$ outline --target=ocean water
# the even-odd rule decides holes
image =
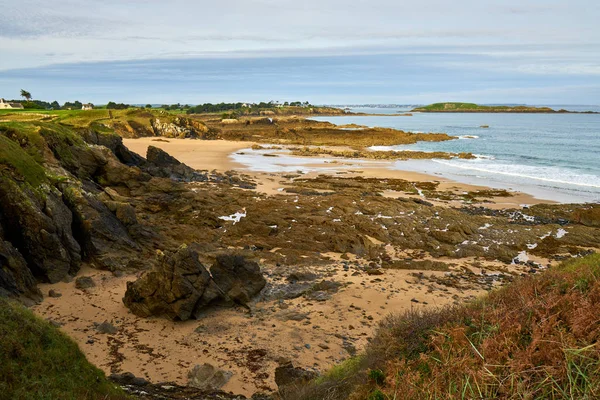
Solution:
[[[515,190],[531,194],[539,198],[565,202],[600,202],[600,114],[456,114],[414,113],[412,117],[362,116],[317,117],[313,119],[330,121],[337,124],[353,123],[362,125],[388,127],[415,132],[441,132],[461,138],[445,142],[423,142],[412,145],[374,148],[380,150],[404,150],[470,152],[479,156],[473,160],[413,160],[396,162],[394,168],[439,175],[461,182]],[[600,107],[588,106],[552,106],[579,111],[585,110],[600,111]],[[378,113],[389,113],[390,109],[376,109],[370,108],[355,111]],[[489,128],[481,128],[482,125],[489,125]]]

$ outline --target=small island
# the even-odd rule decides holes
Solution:
[[[451,102],[445,102],[441,103],[436,103],[421,107],[414,108],[411,112],[449,113],[578,113],[595,114],[596,112],[590,111],[580,112],[570,111],[563,109],[555,110],[549,107],[539,107],[520,105],[513,106],[493,105],[480,105],[473,103]]]

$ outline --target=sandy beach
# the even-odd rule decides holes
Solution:
[[[273,373],[275,367],[285,360],[292,360],[300,367],[323,371],[363,349],[378,323],[388,314],[417,308],[436,307],[471,299],[493,287],[481,284],[479,261],[470,257],[445,260],[451,268],[447,271],[381,270],[375,275],[368,273],[369,264],[351,254],[332,253],[324,255],[332,261],[326,265],[302,267],[301,271],[335,283],[336,287],[326,301],[312,300],[305,296],[275,300],[264,295],[248,310],[241,308],[214,308],[206,311],[201,320],[176,322],[160,318],[140,318],[132,314],[122,302],[127,283],[138,278],[143,272],[118,278],[111,273],[86,267],[78,276],[92,276],[97,286],[80,291],[73,282],[40,285],[45,294],[52,289],[62,294],[59,298],[47,297],[41,305],[35,307],[35,313],[62,325],[63,330],[78,343],[90,361],[108,373],[130,372],[155,382],[169,381],[186,384],[188,371],[195,365],[209,363],[234,374],[223,390],[248,395],[260,391],[276,391]],[[232,159],[231,154],[250,147],[253,143],[216,140],[144,139],[124,139],[125,146],[144,156],[149,145],[157,146],[195,169],[224,171],[235,169],[249,175],[258,183],[257,190],[270,195],[287,194],[281,190],[290,182],[285,173],[263,173],[250,171]],[[309,178],[322,174],[347,177],[358,176],[383,179],[398,178],[416,182],[438,181],[442,190],[457,192],[485,189],[453,182],[434,176],[385,168],[388,161],[341,160],[304,175]],[[264,264],[263,271],[268,281],[267,288],[280,287],[293,269]],[[495,203],[485,203],[486,207],[501,208],[536,202],[535,198],[518,192],[513,197],[493,199]],[[485,267],[489,274],[507,273],[516,274],[523,272],[523,266],[486,262]],[[119,330],[115,335],[106,335],[96,331],[96,326],[106,320]],[[452,284],[439,284],[455,272],[460,273],[472,270],[471,278],[454,280]],[[409,251],[399,253],[390,246],[389,250],[397,260],[415,256]],[[459,201],[432,203],[444,206],[461,206]],[[383,196],[396,197],[399,192],[389,191]],[[369,238],[376,245],[384,244],[374,238]],[[307,157],[308,165],[315,161]]]
[[[282,176],[287,174],[282,172],[263,172],[251,171],[247,166],[237,162],[232,158],[233,154],[243,149],[250,149],[254,143],[241,141],[211,140],[174,139],[141,138],[137,139],[123,139],[124,144],[131,150],[145,157],[148,146],[154,146],[162,149],[184,163],[196,169],[205,170],[215,170],[221,172],[236,170],[252,176],[256,180],[258,185],[257,190],[267,194],[281,193],[281,189],[287,181]],[[305,174],[306,178],[314,177],[320,174],[328,174],[347,177],[359,176],[386,179],[402,179],[413,182],[439,182],[439,190],[449,191],[457,193],[490,189],[484,186],[471,185],[454,181],[438,176],[409,171],[404,171],[392,168],[393,161],[352,160],[336,159],[335,163],[323,164],[310,163],[316,159],[312,157],[298,157],[306,159],[306,165],[319,170]],[[492,199],[490,203],[486,203],[486,207],[495,209],[510,208],[521,208],[523,204],[555,203],[550,200],[539,199],[529,194],[520,192],[512,192],[512,197],[497,197]],[[433,202],[437,205],[460,206],[458,202],[440,203]]]

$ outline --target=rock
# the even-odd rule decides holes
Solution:
[[[98,267],[108,270],[124,269],[131,263],[138,260],[140,247],[130,236],[126,227],[108,207],[93,194],[71,185],[63,187],[63,194],[66,202],[73,211],[74,217],[74,224],[79,232],[85,253],[88,258],[94,260]]]
[[[133,374],[129,372],[125,372],[120,374],[116,373],[111,374],[108,378],[112,381],[120,385],[124,385],[145,386],[149,384],[149,383],[145,378],[137,377]]]
[[[372,269],[367,269],[366,272],[369,275],[382,275],[384,274],[383,270],[374,268],[370,268]]]
[[[198,304],[202,303],[206,304],[208,299],[202,299],[204,293],[211,282],[210,274],[198,260],[198,254],[187,247],[183,247],[174,253],[166,252],[158,256],[159,264],[153,269],[134,282],[128,282],[123,302],[133,313],[139,316],[146,317],[154,315],[167,317],[174,320],[187,320],[193,317]],[[214,300],[215,296],[209,300]]]
[[[66,274],[78,272],[81,259],[80,247],[73,237],[71,230],[72,213],[62,202],[61,195],[56,189],[49,187],[40,188],[38,193],[33,191],[28,185],[20,183],[2,175],[0,169],[0,200],[1,214],[0,223],[4,228],[5,234],[3,240],[16,244],[22,256],[27,262],[28,269],[39,278],[50,283],[59,282]]]
[[[75,287],[79,289],[86,289],[91,288],[96,286],[95,282],[94,281],[91,277],[87,276],[84,276],[76,278],[75,283]]]
[[[313,291],[315,292],[310,292],[305,295],[306,299],[310,300],[319,301],[325,301],[331,299],[331,295],[327,292],[323,291]]]
[[[16,248],[14,248],[10,242],[4,241],[0,236],[0,296],[10,297],[37,302],[42,301],[42,294],[36,286],[36,281],[27,265],[26,261]]]
[[[288,282],[293,283],[295,283],[301,281],[313,281],[317,279],[318,275],[312,272],[305,270],[301,270],[290,273],[287,278]]]
[[[153,315],[162,315],[174,320],[187,320],[191,318],[198,318],[205,307],[215,300],[225,300],[230,303],[247,304],[252,296],[258,293],[264,286],[266,282],[260,271],[258,264],[246,260],[240,256],[220,255],[211,269],[211,273],[199,262],[197,253],[188,247],[184,246],[174,253],[167,252],[163,255],[159,255],[159,264],[136,281],[127,283],[127,290],[123,299],[124,304],[136,315],[146,317]]]
[[[102,322],[104,323],[99,324],[96,326],[96,330],[100,333],[105,334],[114,334],[118,332],[118,328],[116,327],[112,324],[107,321]]]
[[[202,365],[196,365],[188,374],[188,385],[197,388],[207,390],[215,390],[219,389],[227,383],[233,375],[233,372],[218,369],[210,364],[206,363]]]
[[[64,324],[58,321],[51,319],[47,319],[48,322],[53,326],[57,328],[58,328],[64,325]]]
[[[62,296],[63,295],[59,292],[53,289],[50,289],[48,293],[48,296],[54,298],[58,298]]]
[[[281,320],[282,321],[287,321],[291,320],[296,321],[301,321],[307,319],[309,315],[308,313],[303,313],[298,311],[292,310],[286,310],[282,311],[277,314],[277,318]]]
[[[206,173],[201,173],[182,163],[161,149],[150,145],[147,150],[147,163],[144,167],[144,170],[154,176],[159,177],[169,178],[176,181],[188,182],[197,181],[207,181],[208,177]]]
[[[230,299],[239,304],[244,305],[248,304],[251,298],[262,290],[267,283],[261,272],[260,268],[256,262],[247,260],[241,256],[224,254],[217,256],[215,264],[211,267],[210,272],[214,281],[221,292],[225,294],[225,298]]]
[[[314,285],[313,285],[312,289],[316,291],[320,291],[335,292],[342,286],[342,284],[338,282],[325,280],[322,280],[322,281]]]
[[[275,381],[279,389],[281,390],[287,387],[305,384],[319,375],[316,372],[307,370],[299,367],[294,367],[290,361],[289,363],[280,366],[275,369]]]

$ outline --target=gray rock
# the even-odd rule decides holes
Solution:
[[[62,296],[63,295],[59,292],[53,289],[50,289],[48,293],[48,296],[54,298],[58,298]]]
[[[125,372],[120,374],[116,373],[111,374],[108,378],[112,381],[121,385],[147,386],[149,382],[143,378],[137,377],[133,374],[129,372]]]
[[[196,365],[188,374],[188,385],[194,387],[205,390],[217,390],[224,386],[234,374],[230,371],[220,370],[210,364],[206,363],[202,365]]]
[[[118,328],[116,327],[112,324],[107,321],[102,322],[104,323],[99,324],[96,326],[96,330],[100,333],[107,334],[114,334],[118,332]]]
[[[292,310],[286,310],[282,311],[277,314],[277,318],[281,320],[282,321],[290,321],[288,320],[297,321],[301,321],[307,319],[309,315],[308,313],[303,313],[298,311]]]
[[[91,277],[87,276],[84,276],[76,278],[75,283],[75,287],[79,289],[86,289],[91,288],[96,286],[94,281]]]
[[[305,384],[319,375],[316,372],[293,366],[291,362],[276,368],[275,373],[275,381],[280,390],[298,385]]]

